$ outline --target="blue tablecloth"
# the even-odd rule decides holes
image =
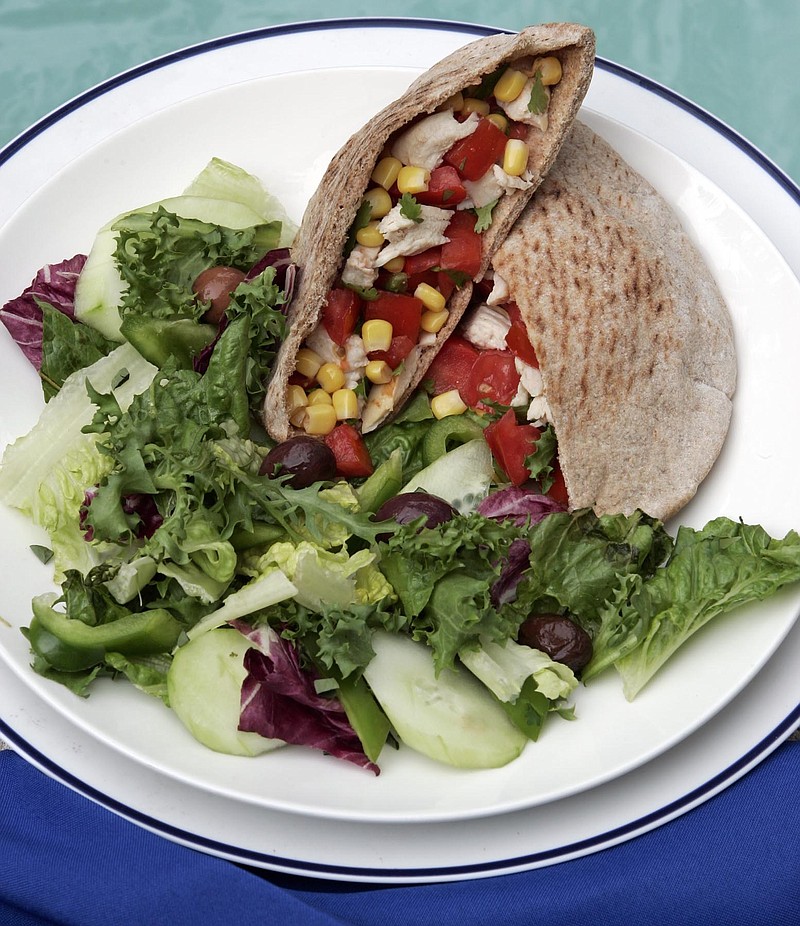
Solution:
[[[585,923],[618,926],[653,923],[662,926],[785,926],[800,923],[800,802],[796,799],[800,768],[800,743],[786,743],[750,774],[698,808],[644,836],[587,857],[529,872],[473,881],[405,887],[361,886],[250,872],[235,865],[174,844],[133,825],[44,776],[11,752],[0,753],[0,925],[14,926],[107,926],[114,923],[180,926],[277,923],[283,926],[343,926],[347,924],[394,926],[501,924],[505,926],[563,926]]]

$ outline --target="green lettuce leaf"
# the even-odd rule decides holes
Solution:
[[[98,447],[98,433],[84,433],[84,427],[90,424],[96,410],[87,392],[87,385],[113,395],[116,409],[121,410],[129,407],[134,395],[147,389],[156,371],[131,345],[122,345],[87,368],[68,376],[59,392],[45,406],[37,423],[31,431],[7,447],[0,468],[0,501],[20,510],[49,533],[57,581],[69,567],[86,572],[99,561],[102,550],[86,543],[80,522],[80,512],[87,491],[112,470],[114,461]]]
[[[710,620],[744,604],[765,599],[786,584],[800,580],[800,535],[793,531],[781,539],[773,539],[760,527],[720,518],[711,522],[701,531],[680,527],[670,560],[650,579],[631,583],[626,594],[606,608],[595,654],[583,677],[591,678],[612,662],[621,674],[626,698],[632,699],[676,650],[692,635]]]
[[[240,167],[215,156],[184,192],[184,195],[217,199],[239,203],[248,207],[258,214],[267,222],[281,222],[281,232],[276,247],[287,247],[291,245],[297,230],[297,225],[292,222],[280,201],[263,186],[260,180]]]
[[[176,215],[159,206],[155,212],[133,212],[119,219],[112,227],[117,234],[114,259],[122,279],[126,285],[122,295],[120,313],[123,319],[129,314],[144,315],[156,318],[201,318],[206,307],[193,296],[192,285],[201,272],[211,266],[224,265],[247,271],[270,250],[277,246],[281,232],[280,223],[273,222],[242,229],[232,229]]]
[[[49,401],[61,388],[69,376],[96,363],[119,345],[105,337],[99,331],[74,321],[62,312],[47,303],[37,300],[37,304],[42,312],[43,323],[42,338],[42,360],[40,372],[45,399]]]
[[[590,509],[571,513],[553,513],[532,527],[528,536],[531,548],[530,568],[517,589],[517,600],[513,605],[524,618],[533,613],[568,611],[590,632],[599,624],[605,603],[611,601],[628,575],[650,576],[667,557],[673,543],[660,522],[638,511],[629,516],[609,514],[598,518]]]

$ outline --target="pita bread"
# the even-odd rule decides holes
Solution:
[[[559,448],[559,457],[572,508],[593,507],[597,513],[627,513],[639,508],[662,520],[674,514],[691,499],[721,451],[729,426],[736,375],[734,339],[730,314],[713,278],[698,251],[663,198],[606,143],[586,126],[576,122],[550,174],[494,256],[493,267],[507,283],[525,321],[537,356]]]
[[[280,442],[297,431],[290,426],[286,401],[287,384],[295,366],[296,355],[304,340],[319,325],[325,299],[341,270],[346,240],[374,168],[389,138],[418,117],[433,112],[456,93],[474,85],[504,64],[530,56],[557,54],[562,64],[562,80],[552,89],[546,132],[531,127],[527,139],[530,151],[528,166],[534,180],[529,189],[505,195],[494,209],[491,227],[483,234],[483,265],[476,279],[483,275],[493,252],[551,166],[588,89],[594,67],[594,35],[589,28],[572,24],[551,24],[531,27],[512,35],[496,35],[473,42],[450,55],[415,80],[401,98],[385,108],[350,138],[334,157],[305,212],[293,249],[293,260],[298,270],[298,280],[289,310],[289,333],[276,359],[263,410],[264,424],[271,436]],[[434,345],[418,350],[416,364],[407,363],[395,393],[394,410],[398,410],[422,378],[434,356],[462,315],[471,297],[471,283],[459,288],[448,303],[449,319]]]

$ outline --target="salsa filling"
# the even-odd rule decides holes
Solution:
[[[286,397],[290,424],[310,435],[325,437],[346,422],[364,434],[379,425],[394,409],[401,372],[416,368],[421,349],[434,345],[449,320],[452,294],[481,273],[484,259],[482,234],[491,226],[493,208],[507,194],[532,186],[527,139],[532,128],[546,132],[551,89],[560,82],[563,70],[557,56],[523,58],[488,75],[480,84],[455,95],[434,113],[420,117],[390,138],[371,174],[371,180],[349,234],[339,274],[323,308],[321,322],[300,348]],[[436,416],[455,413],[442,401],[434,409]]]

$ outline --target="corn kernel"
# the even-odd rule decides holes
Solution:
[[[510,103],[519,97],[523,90],[527,81],[527,76],[521,71],[510,67],[506,68],[494,87],[494,95],[498,102]]]
[[[487,101],[475,98],[465,98],[461,112],[469,114],[474,112],[481,116],[489,115],[490,110],[490,106]]]
[[[529,150],[525,142],[520,139],[509,139],[506,144],[503,156],[503,160],[502,167],[504,172],[512,176],[520,176],[526,171],[528,160]]]
[[[345,375],[339,365],[333,362],[323,363],[317,374],[317,381],[320,387],[329,394],[333,394],[337,390],[343,387],[345,382]]]
[[[303,428],[306,417],[307,406],[304,406],[294,411],[289,417],[289,421],[292,426],[296,428]]]
[[[295,368],[298,373],[305,377],[314,378],[322,365],[322,358],[314,351],[308,348],[301,348],[297,354]]]
[[[338,420],[354,419],[358,417],[358,397],[353,389],[342,388],[333,393],[332,398],[332,404]]]
[[[396,182],[399,172],[403,165],[399,159],[391,156],[387,156],[380,159],[373,170],[371,177],[373,181],[388,191]]]
[[[433,312],[440,312],[445,308],[446,300],[442,293],[438,290],[426,283],[422,282],[416,288],[413,295],[422,302],[425,308]]]
[[[403,270],[405,263],[405,258],[402,256],[398,256],[388,261],[383,265],[383,269],[390,273],[398,273]]]
[[[547,56],[535,62],[534,67],[534,73],[538,70],[541,74],[541,81],[544,86],[553,86],[559,83],[562,77],[562,67],[558,58],[554,56]]]
[[[307,407],[303,425],[305,432],[311,435],[322,436],[329,434],[333,430],[337,423],[336,413],[332,405],[315,405]]]
[[[459,91],[454,94],[450,97],[440,106],[440,110],[450,110],[459,111],[463,108],[464,98],[463,93]]]
[[[428,311],[421,314],[420,325],[422,330],[431,333],[437,333],[443,328],[449,317],[449,311],[444,310],[438,311]]]
[[[493,123],[503,132],[507,132],[509,124],[508,120],[502,113],[491,113],[484,118]]]
[[[368,380],[374,384],[386,384],[390,382],[393,376],[393,372],[387,361],[377,360],[369,361],[365,369],[365,375]]]
[[[288,386],[286,399],[287,409],[287,413],[290,423],[295,427],[301,427],[305,416],[305,411],[308,403],[308,399],[304,389],[298,385],[294,384]]]
[[[450,416],[463,414],[467,408],[456,388],[447,392],[442,393],[431,399],[431,411],[438,420]]]
[[[373,219],[379,219],[384,217],[391,211],[393,204],[390,196],[386,189],[380,186],[376,186],[367,191],[364,197],[365,200],[369,202],[371,210],[369,215]]]
[[[408,193],[412,194],[427,191],[430,178],[430,171],[424,168],[417,166],[410,165],[401,167],[397,177],[397,188],[400,193]]]
[[[286,402],[287,410],[290,416],[294,412],[299,408],[304,408],[308,402],[307,396],[304,389],[300,385],[292,384],[287,387]]]
[[[367,225],[357,230],[356,235],[356,239],[357,243],[365,247],[379,247],[383,244],[385,239],[378,226],[378,222],[369,222]]]
[[[372,319],[364,322],[362,327],[361,336],[364,343],[364,349],[366,353],[378,350],[388,350],[391,344],[393,333],[393,328],[390,322],[380,319]]]
[[[321,404],[331,404],[332,402],[331,395],[322,388],[318,388],[309,392],[307,399],[307,405],[309,406]]]

